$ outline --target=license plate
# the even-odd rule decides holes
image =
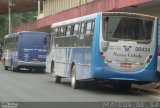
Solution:
[[[130,63],[121,63],[120,66],[124,68],[131,68],[132,66],[132,64]]]
[[[32,58],[32,61],[38,61],[38,59],[36,58]]]

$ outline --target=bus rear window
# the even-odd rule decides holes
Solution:
[[[109,17],[104,17],[103,20],[103,35],[105,40],[113,41],[117,41],[121,39],[124,40],[132,41],[133,39],[133,41],[144,42],[150,42],[152,35],[153,25],[153,21],[151,20],[139,19],[135,18],[123,17],[116,17],[113,16]]]
[[[24,46],[28,46],[37,47],[45,45],[43,44],[44,42],[45,34],[41,34],[29,33],[25,33],[27,34],[23,34],[23,41],[22,41]]]

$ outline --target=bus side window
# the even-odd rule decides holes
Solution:
[[[66,32],[67,28],[66,26],[64,27],[63,28],[63,36],[66,36]]]
[[[70,46],[73,47],[77,47],[78,46],[79,36],[79,24],[73,24],[72,27],[73,27],[72,31],[73,29],[73,34],[70,38]]]
[[[9,49],[11,49],[11,38],[9,38]]]
[[[85,23],[83,23],[85,22],[81,23],[80,34],[82,34],[80,35],[85,34]]]
[[[10,47],[12,50],[13,46],[13,36],[11,39]]]
[[[90,47],[92,43],[93,34],[92,31],[93,26],[92,28],[93,24],[93,21],[88,21],[86,25],[86,34],[84,40],[84,46],[89,46]]]
[[[58,36],[65,36],[65,27],[60,27],[58,30]]]
[[[6,48],[8,48],[8,39],[6,39]]]
[[[53,36],[58,37],[58,28],[55,28],[54,31],[55,35]]]
[[[95,25],[95,21],[93,19],[92,24],[91,33],[94,33]]]
[[[63,36],[61,32],[61,28],[59,26],[58,31],[58,35],[57,39],[58,43],[58,47],[63,47]]]
[[[15,47],[18,48],[17,43],[18,43],[17,38],[16,36],[15,39]]]
[[[7,43],[6,45],[6,40],[4,40],[3,47],[3,48],[7,48],[6,47]]]
[[[70,47],[70,36],[69,38],[70,32],[70,28],[67,27],[69,26],[65,26],[63,27],[64,31],[63,42],[63,47]]]
[[[13,37],[12,40],[12,47],[14,50],[16,46],[15,43],[15,37]]]
[[[68,27],[67,25],[66,36],[70,36],[71,32],[71,25],[69,25]]]
[[[92,27],[92,22],[87,22],[86,30],[86,34],[90,34],[91,32],[91,27],[92,29],[91,25]]]
[[[55,38],[54,39],[54,46],[56,47],[60,46],[57,44],[59,44],[58,37],[58,28],[57,27],[52,29],[51,30],[51,37]],[[50,45],[52,43],[51,41]]]
[[[82,22],[80,26],[80,31],[79,42],[78,47],[83,47],[83,42],[84,44],[83,40],[84,42],[84,38],[86,27],[86,23],[84,22]]]
[[[73,32],[74,37],[75,36],[79,34],[79,24],[75,24],[74,27]]]
[[[64,30],[62,26],[59,31],[59,36],[65,36],[63,35],[64,31]]]

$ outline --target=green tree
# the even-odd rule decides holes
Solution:
[[[16,27],[22,25],[26,23],[30,23],[35,21],[36,20],[35,16],[37,15],[37,12],[26,12],[24,13],[13,13],[12,16],[12,27]],[[8,34],[8,15],[7,14],[5,15],[1,15],[0,18],[0,42],[1,42],[4,36]]]
[[[6,15],[1,15],[0,18],[0,42],[1,42],[4,36],[4,35],[8,34],[8,16]]]
[[[26,23],[34,22],[36,20],[35,16],[37,15],[37,12],[28,12],[24,13],[21,13],[21,18],[23,19],[21,19],[23,24]]]
[[[11,17],[12,21],[11,19],[12,23],[12,27],[15,27],[23,24],[22,20],[21,19],[21,15],[19,13],[16,13],[12,14],[12,19]]]

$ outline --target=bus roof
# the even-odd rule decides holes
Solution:
[[[13,33],[10,35],[5,35],[4,38],[5,40],[5,38],[14,37],[17,35],[18,37],[19,34],[30,33],[46,33],[47,35],[47,32],[43,32],[33,31],[23,31],[21,32]]]
[[[133,17],[140,18],[141,18],[153,20],[155,19],[155,16],[148,15],[144,14],[135,13],[123,12],[106,12],[102,14],[106,14],[106,16],[121,16],[132,17],[135,18]]]
[[[153,20],[156,18],[153,16],[142,14],[136,13],[122,12],[98,12],[100,13],[96,13],[80,17],[72,19],[59,22],[55,23],[54,22],[51,26],[51,28],[59,26],[71,24],[81,21],[86,21],[84,20],[88,21],[87,20],[95,19],[98,14],[102,14],[100,15],[105,14],[108,16],[129,16],[127,17],[131,16],[129,17],[143,18]]]
[[[52,29],[52,27],[66,25],[71,24],[75,23],[79,21],[85,21],[93,19],[95,19],[98,14],[99,13],[94,13],[96,14],[92,14],[81,17],[76,18],[68,20],[63,21],[61,22],[53,23],[51,27]],[[73,23],[71,23],[71,22],[72,22]]]

